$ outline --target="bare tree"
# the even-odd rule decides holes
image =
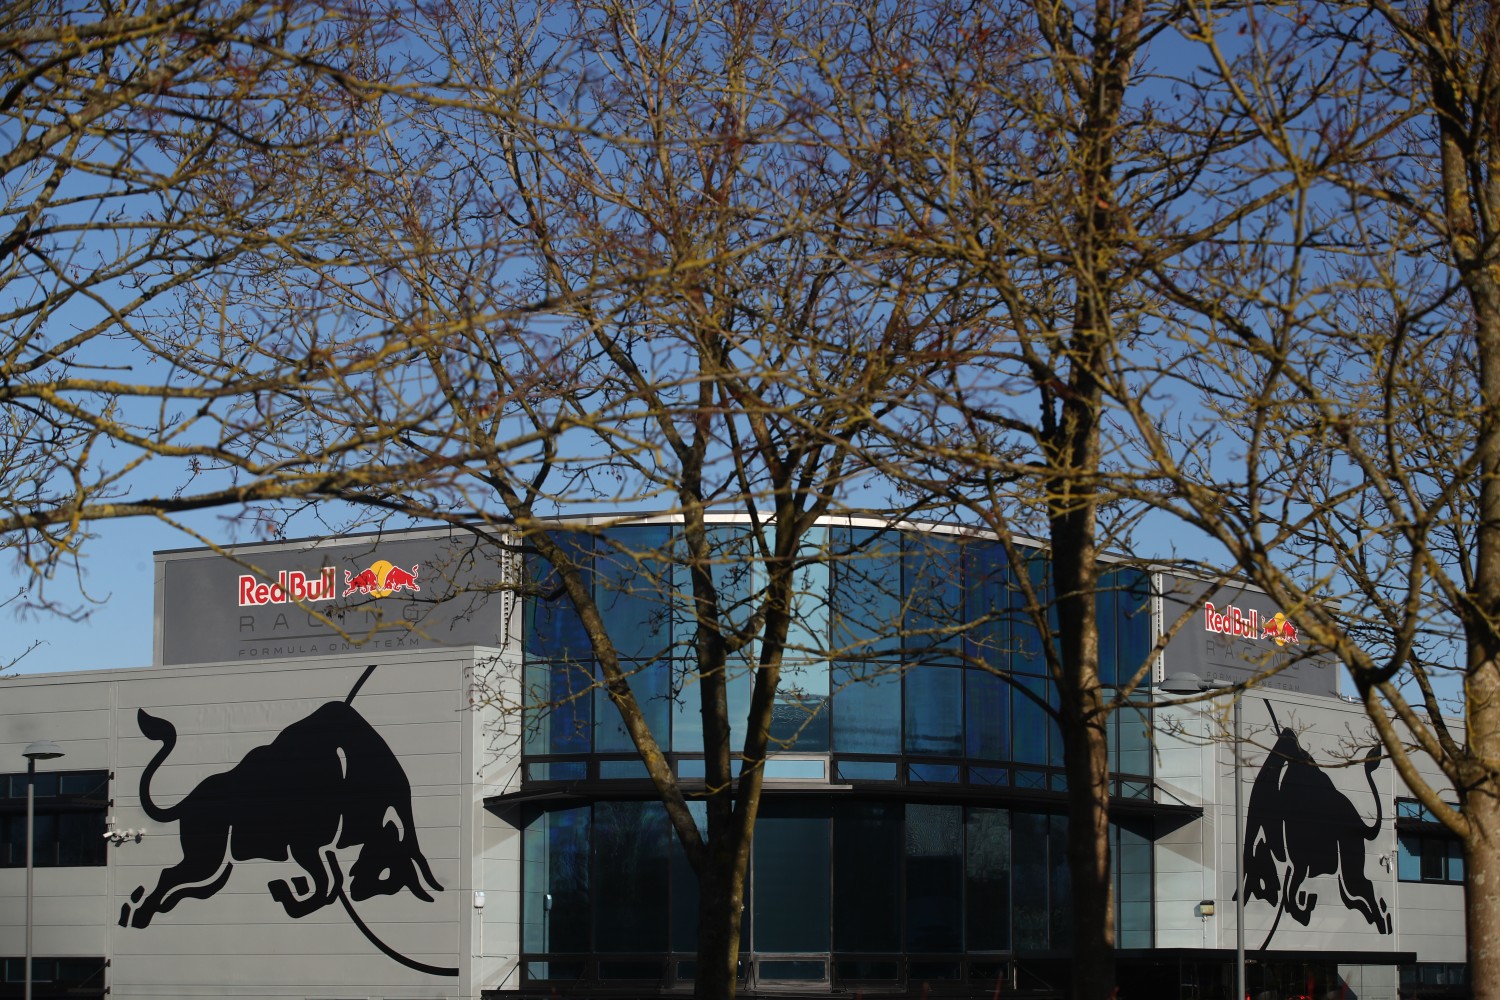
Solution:
[[[158,515],[269,498],[333,496],[350,477],[330,475],[323,459],[359,448],[394,429],[346,428],[273,440],[270,401],[334,384],[380,364],[411,332],[383,330],[378,347],[324,329],[296,328],[273,294],[290,273],[304,297],[315,273],[334,288],[348,259],[329,256],[369,223],[359,207],[381,199],[381,174],[364,169],[355,152],[380,130],[386,96],[409,80],[397,68],[372,62],[385,22],[316,3],[58,3],[35,0],[8,6],[0,18],[0,126],[6,141],[0,160],[0,318],[6,330],[0,350],[0,538],[21,564],[43,578],[75,558],[93,520],[130,515]]]
[[[1098,603],[1111,590],[1104,553],[1132,551],[1132,529],[1148,506],[1139,495],[1156,473],[1117,411],[1136,409],[1143,381],[1184,361],[1181,346],[1168,335],[1172,303],[1153,280],[1245,238],[1267,239],[1301,178],[1273,154],[1288,137],[1318,128],[1322,102],[1334,99],[1344,58],[1359,49],[1275,11],[1266,16],[1265,49],[1228,41],[1253,14],[1128,0],[1073,4],[1038,2],[909,5],[870,14],[860,55],[837,78],[855,126],[842,139],[892,193],[892,217],[864,237],[910,258],[943,262],[954,290],[953,322],[923,344],[947,363],[886,429],[890,452],[884,471],[1006,540],[1016,565],[1028,562],[1013,540],[1027,535],[1047,543],[1049,578],[1016,573],[1016,584],[1060,696],[1054,712],[1066,749],[1076,997],[1104,998],[1117,986],[1109,829],[1108,719],[1148,677],[1146,659],[1102,681]],[[1344,138],[1319,151],[1324,168],[1360,155],[1357,138]]]
[[[928,261],[869,251],[849,218],[878,215],[880,194],[861,168],[827,145],[816,62],[793,40],[838,39],[837,15],[820,4],[676,8],[648,4],[474,5],[406,26],[426,51],[445,53],[446,89],[415,102],[377,155],[397,184],[377,227],[380,251],[342,272],[347,310],[382,328],[396,309],[404,327],[431,333],[416,349],[390,355],[334,393],[309,400],[313,426],[398,428],[357,455],[385,470],[406,466],[423,475],[379,476],[341,495],[374,508],[467,524],[505,524],[535,555],[532,596],[565,600],[587,640],[566,664],[578,683],[536,701],[537,710],[607,691],[698,880],[697,996],[734,996],[746,873],[778,693],[794,639],[803,567],[830,559],[810,533],[823,517],[867,508],[859,502],[869,430],[935,365],[912,346],[916,332],[940,319],[946,299]],[[673,771],[642,661],[667,656],[685,665],[673,688],[698,702],[706,776],[688,788]],[[610,524],[634,507],[670,511],[681,523],[666,542],[636,549],[600,534],[615,585],[601,590],[588,538],[600,524],[559,522],[555,515],[597,512]],[[614,628],[605,604],[628,597],[678,615],[671,650],[641,651],[640,621]],[[736,674],[749,677],[748,713],[735,720],[728,691]],[[321,467],[353,472],[353,455],[320,457]],[[717,525],[729,514],[742,526],[730,540]],[[690,793],[706,807],[701,829],[688,802]]]
[[[1404,783],[1465,846],[1469,981],[1477,998],[1500,991],[1500,956],[1491,945],[1500,921],[1500,905],[1483,888],[1500,863],[1500,794],[1494,763],[1500,755],[1500,655],[1496,461],[1500,380],[1500,215],[1500,83],[1500,8],[1432,0],[1412,5],[1327,6],[1328,32],[1345,47],[1344,81],[1319,110],[1321,129],[1277,147],[1277,154],[1302,180],[1253,253],[1205,255],[1199,270],[1157,276],[1196,360],[1179,371],[1207,402],[1204,418],[1165,427],[1145,394],[1131,408],[1164,478],[1160,502],[1219,541],[1251,578],[1296,614],[1304,636],[1339,656]],[[1351,142],[1369,151],[1357,160],[1328,159],[1327,150]],[[1416,759],[1433,760],[1452,791],[1424,779]],[[1247,91],[1242,101],[1262,123],[1268,108]]]

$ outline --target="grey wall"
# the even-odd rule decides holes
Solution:
[[[1302,887],[1315,898],[1306,926],[1252,892],[1246,895],[1246,947],[1252,953],[1262,948],[1373,952],[1416,952],[1420,961],[1463,961],[1463,887],[1397,881],[1394,799],[1409,795],[1388,760],[1373,771],[1374,795],[1361,756],[1376,741],[1359,706],[1334,698],[1251,690],[1243,699],[1243,797],[1253,835],[1256,779],[1269,758],[1274,764],[1287,752],[1280,729],[1291,728],[1300,747],[1319,765],[1310,781],[1317,796],[1299,805],[1285,822],[1301,845],[1290,850],[1293,862],[1315,871],[1317,852],[1332,850],[1343,874],[1314,871]],[[1204,816],[1162,837],[1156,848],[1157,946],[1234,948],[1235,837],[1232,746],[1227,696],[1196,707],[1162,709],[1157,715],[1157,776],[1164,800],[1204,806]],[[1346,894],[1384,904],[1389,934],[1343,902]],[[1215,916],[1202,918],[1197,904],[1204,899],[1215,899]],[[1438,772],[1426,761],[1417,764],[1429,779],[1440,784]],[[1380,828],[1371,837],[1365,834],[1377,817],[1377,793]]]
[[[504,911],[514,892],[515,871],[485,864],[490,841],[507,841],[481,807],[485,790],[510,785],[515,765],[500,706],[472,704],[475,661],[499,654],[471,649],[25,677],[0,682],[0,759],[18,762],[25,742],[45,736],[65,746],[67,768],[111,767],[114,825],[145,834],[110,848],[105,868],[39,870],[37,954],[107,956],[112,996],[477,998],[482,978],[493,981],[478,913],[496,927],[497,940],[512,932],[519,914]],[[349,903],[375,936],[412,963],[458,971],[452,976],[413,969],[385,955],[365,937],[332,891],[305,915],[293,918],[267,886],[307,878],[307,867],[291,860],[242,857],[253,837],[283,829],[287,844],[309,835],[324,796],[292,812],[275,792],[280,781],[255,783],[266,749],[309,727],[289,729],[330,703],[342,704],[370,661],[379,663],[349,705],[387,748],[409,784],[412,827],[389,856],[408,857],[418,848],[441,887],[428,903],[406,886]],[[351,893],[358,861],[371,843],[400,826],[405,797],[393,792],[394,826],[382,827],[347,797],[351,781],[375,754],[343,761],[338,745],[306,744],[304,773],[325,782],[327,802],[344,813],[340,838],[318,832]],[[175,907],[154,912],[147,927],[117,927],[122,907],[139,908],[170,870],[186,861],[207,859],[189,885],[226,880],[208,899],[184,894]],[[177,743],[151,781],[150,795],[161,808],[181,810],[166,822],[149,817],[140,800],[141,775],[162,744],[143,735],[136,713],[141,708],[176,727]],[[0,950],[20,954],[20,871],[0,871]],[[204,848],[228,825],[229,848]],[[475,890],[486,890],[484,911],[476,908]]]

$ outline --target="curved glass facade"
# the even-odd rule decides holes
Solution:
[[[1069,925],[1064,840],[1062,746],[1048,709],[1056,695],[1017,581],[1021,572],[1046,602],[1049,566],[1040,552],[1013,566],[997,542],[932,531],[828,526],[807,538],[754,842],[742,952],[747,987],[923,989],[923,984],[988,985],[1018,981],[1014,961],[1030,955],[1036,976],[1067,947]],[[545,561],[531,557],[524,631],[527,718],[523,770],[528,791],[553,797],[525,808],[523,961],[527,983],[650,990],[691,985],[696,917],[695,880],[602,686],[582,624]],[[571,534],[571,552],[590,572],[597,600],[648,722],[689,790],[704,768],[687,580],[674,525],[662,522]],[[1108,685],[1137,671],[1152,644],[1149,585],[1144,573],[1124,568],[1107,572],[1100,602],[1102,676]],[[1144,818],[1114,824],[1119,945],[1125,949],[1151,945],[1150,829]],[[754,614],[763,575],[743,527],[714,528],[715,576],[732,626]],[[1126,804],[1149,797],[1151,758],[1144,715],[1126,709],[1110,716],[1112,793]],[[741,743],[755,648],[729,666],[729,711]]]

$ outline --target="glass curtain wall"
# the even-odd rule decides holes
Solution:
[[[1070,930],[1064,816],[971,804],[781,798],[767,801],[758,822],[748,886],[743,952],[759,980],[841,981],[975,978],[974,968],[991,969],[995,958],[1015,953],[1059,953],[1068,947]],[[603,801],[583,806],[532,810],[524,824],[523,944],[529,980],[691,977],[691,971],[664,969],[670,953],[687,962],[695,946],[696,880],[671,835],[662,805],[654,801]],[[1149,947],[1151,855],[1145,830],[1115,824],[1120,947]]]
[[[798,578],[797,611],[772,722],[772,753],[833,754],[833,780],[960,784],[1063,791],[1061,739],[1049,711],[1058,701],[1017,574],[1023,572],[1043,605],[1050,603],[1047,561],[1037,554],[1023,568],[1011,567],[1000,544],[938,533],[834,527],[810,534]],[[684,757],[701,754],[701,714],[697,699],[689,583],[672,525],[614,527],[599,533],[559,533],[585,572],[638,701],[659,741]],[[588,769],[589,755],[630,756],[633,748],[605,693],[583,627],[554,570],[534,554],[527,559],[526,658],[528,780],[571,781],[644,776],[628,759]],[[1102,678],[1109,688],[1129,681],[1145,668],[1151,644],[1148,578],[1135,569],[1107,570],[1099,598]],[[715,583],[724,599],[730,626],[744,626],[754,614],[764,581],[746,529],[723,525],[713,530]],[[1149,795],[1150,753],[1145,714],[1127,708],[1111,715],[1111,766],[1120,776],[1114,793],[1130,798]],[[728,669],[733,745],[740,743],[756,649],[752,643]],[[702,766],[689,760],[678,763],[684,778]]]

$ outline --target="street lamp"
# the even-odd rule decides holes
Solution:
[[[27,808],[25,844],[26,860],[25,947],[24,972],[24,1000],[32,1000],[33,917],[34,787],[36,761],[60,758],[65,754],[54,742],[42,740],[29,744],[22,753],[28,759],[27,774]]]
[[[1247,999],[1244,924],[1243,834],[1245,823],[1241,777],[1241,699],[1235,696],[1232,700],[1234,813],[1236,881],[1234,894],[1236,927],[1236,990],[1234,1000]],[[1195,694],[1209,691],[1232,690],[1235,685],[1228,680],[1205,680],[1190,672],[1180,672],[1167,677],[1159,686],[1160,690],[1172,694]]]

